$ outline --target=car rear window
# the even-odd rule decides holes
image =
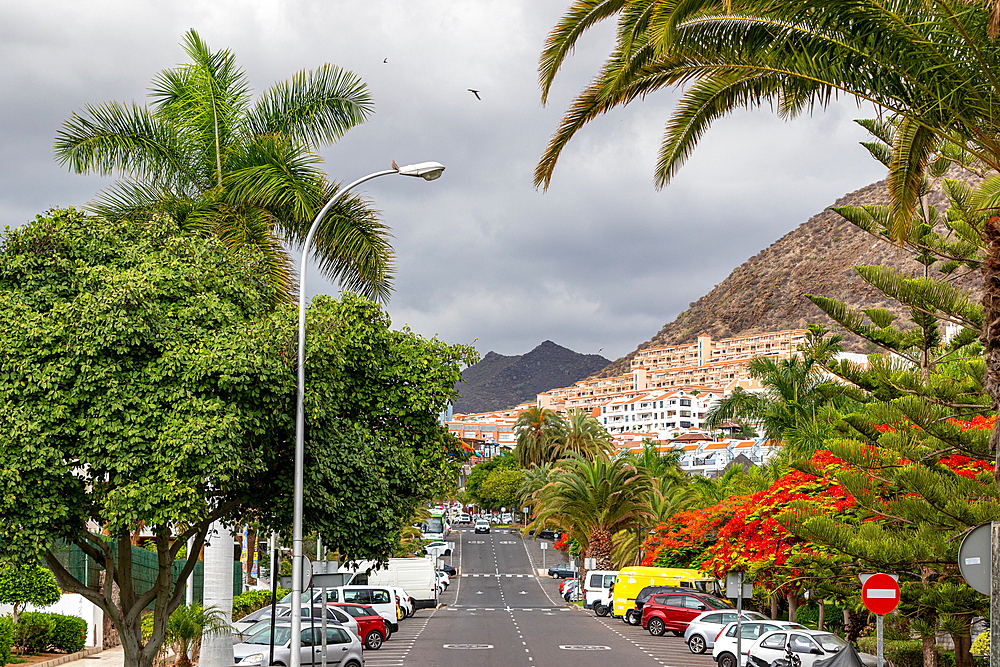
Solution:
[[[591,575],[589,585],[590,588],[602,588],[602,583],[603,577],[599,574],[594,574],[596,575]]]
[[[676,595],[670,595],[668,596],[664,596],[664,600],[661,604],[674,607],[685,607],[685,598],[688,596]]]
[[[723,623],[721,614],[709,614],[701,619],[701,622],[713,624],[719,624]]]

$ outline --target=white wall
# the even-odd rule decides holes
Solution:
[[[103,612],[96,606],[78,594],[70,594],[64,593],[58,602],[48,607],[36,607],[28,604],[26,611],[39,611],[79,617],[87,622],[87,637],[85,643],[87,647],[103,645]],[[13,609],[12,605],[0,605],[0,615],[12,614]]]

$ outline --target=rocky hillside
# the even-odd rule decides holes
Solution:
[[[526,355],[506,356],[491,351],[478,363],[463,371],[463,381],[456,384],[455,390],[461,395],[454,405],[454,413],[473,413],[505,409],[524,402],[534,400],[537,394],[555,388],[567,386],[608,366],[609,360],[599,355],[583,355],[546,340]]]
[[[604,377],[628,373],[630,360],[640,349],[693,342],[702,331],[716,339],[761,332],[805,327],[814,323],[833,324],[806,296],[810,294],[840,299],[855,307],[888,307],[903,315],[903,311],[862,281],[853,270],[854,265],[882,264],[901,268],[910,275],[916,275],[923,267],[910,258],[910,254],[859,229],[827,208],[808,220],[738,267],[719,285],[699,299],[635,351],[611,364],[596,375]],[[879,181],[836,200],[836,206],[888,205],[886,181]],[[865,341],[852,336],[847,342],[847,350],[857,352],[869,351]],[[946,199],[939,187],[931,194],[930,201],[943,213]],[[979,274],[970,274],[959,280],[968,288],[977,290]],[[971,174],[955,171],[947,177],[974,179]]]

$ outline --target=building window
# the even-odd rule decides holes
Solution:
[[[681,403],[680,401],[681,406],[691,406],[691,400],[689,399],[680,399]]]

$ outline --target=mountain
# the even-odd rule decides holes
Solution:
[[[639,350],[692,342],[703,332],[717,339],[763,332],[799,328],[820,323],[836,331],[839,327],[806,298],[807,294],[837,298],[857,308],[881,307],[893,310],[904,320],[909,316],[904,310],[862,281],[853,270],[853,266],[880,264],[900,268],[910,276],[921,274],[924,268],[912,259],[910,253],[859,229],[832,211],[827,209],[808,220],[738,267],[709,293],[696,301],[636,350],[596,373],[595,377],[608,377],[628,373],[630,361]],[[882,180],[848,194],[836,201],[835,206],[885,205],[889,203],[886,181]],[[968,272],[955,280],[978,296],[979,274]],[[854,352],[871,352],[868,342],[852,335],[845,342],[845,349]],[[947,201],[938,184],[927,199],[943,214]],[[946,176],[974,183],[980,180],[972,174],[954,168]]]
[[[547,340],[525,355],[507,356],[491,351],[478,363],[463,371],[463,381],[456,384],[455,389],[461,395],[454,405],[455,413],[473,413],[505,409],[527,401],[533,401],[538,393],[572,384],[608,366],[610,361],[602,356],[580,354]]]

